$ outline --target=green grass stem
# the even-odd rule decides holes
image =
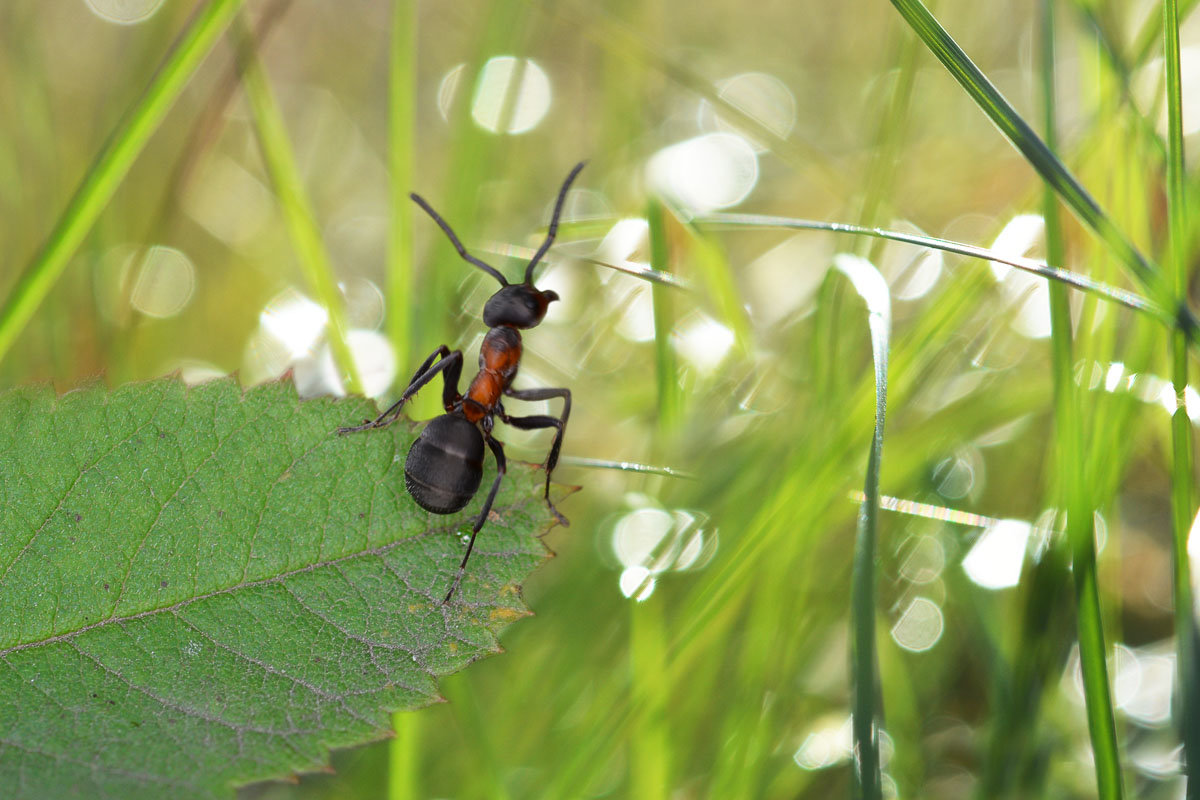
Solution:
[[[874,227],[879,223],[896,180],[900,150],[911,104],[917,71],[917,59],[919,44],[915,37],[907,36],[898,28],[889,33],[892,48],[897,50],[895,76],[884,113],[880,117],[867,171],[862,184],[865,188],[858,218],[859,226]],[[884,242],[881,238],[869,243],[866,239],[859,239],[855,252],[876,262]]]
[[[419,800],[422,796],[420,789],[421,739],[422,714],[399,712],[392,715],[392,722],[396,736],[388,743],[388,773],[387,800]]]
[[[673,431],[679,422],[681,411],[681,400],[674,352],[672,348],[671,337],[674,321],[671,305],[670,287],[657,283],[651,285],[653,309],[655,338],[658,427],[665,432]],[[655,272],[670,274],[670,256],[666,228],[666,211],[658,200],[650,200],[647,209],[651,255],[651,267]]]
[[[168,52],[145,91],[124,117],[88,171],[39,252],[19,278],[0,307],[0,360],[5,355],[52,288],[138,157],[171,108],[241,6],[241,0],[212,0],[201,7]]]
[[[386,269],[387,278],[386,289],[388,315],[387,330],[396,357],[401,364],[414,356],[411,338],[413,292],[415,284],[413,250],[414,228],[413,205],[408,196],[415,184],[414,164],[415,140],[415,101],[417,90],[417,10],[415,0],[393,0],[389,56],[389,135],[388,148],[390,215]]]
[[[1185,339],[1177,331],[1171,338],[1172,383],[1177,400],[1172,416],[1171,497],[1173,544],[1174,600],[1178,684],[1176,712],[1189,774],[1187,792],[1189,800],[1200,797],[1200,786],[1194,766],[1200,763],[1200,688],[1196,685],[1198,645],[1200,638],[1194,611],[1187,545],[1195,514],[1192,427],[1184,401],[1189,371]],[[1183,132],[1179,24],[1179,10],[1175,0],[1163,0],[1164,63],[1166,68],[1168,123],[1167,195],[1168,213],[1168,264],[1173,280],[1174,293],[1181,303],[1187,300],[1189,280],[1187,243],[1186,176]]]
[[[1070,304],[1064,284],[1050,283],[1051,342],[1055,408],[1054,420],[1057,466],[1053,479],[1063,485],[1050,488],[1067,509],[1067,534],[1072,554],[1073,575],[1076,592],[1078,638],[1089,732],[1094,755],[1098,794],[1106,800],[1119,800],[1123,794],[1122,779],[1099,598],[1095,548],[1094,516],[1090,495],[1080,407],[1074,377],[1075,364]],[[1055,107],[1053,0],[1043,0],[1043,19],[1041,63],[1041,83],[1047,147],[1053,152],[1057,138]],[[1066,263],[1065,242],[1055,194],[1048,183],[1042,196],[1048,261]]]
[[[332,263],[322,240],[318,224],[310,204],[288,134],[282,112],[257,53],[256,43],[245,21],[239,16],[233,27],[244,86],[264,162],[276,193],[293,248],[307,282],[328,315],[327,335],[333,357],[342,375],[348,392],[362,395],[362,383],[346,339],[348,331],[343,302]]]
[[[644,712],[635,720],[629,747],[630,771],[630,796],[652,800],[666,800],[671,797],[671,759],[672,747],[669,729],[670,688],[667,681],[666,629],[664,620],[663,597],[657,592],[644,602],[629,601],[630,627],[629,662],[631,700]]]

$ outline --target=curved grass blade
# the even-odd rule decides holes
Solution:
[[[1080,220],[1097,235],[1161,308],[1172,309],[1171,318],[1184,331],[1193,344],[1200,342],[1200,323],[1189,309],[1177,301],[1158,267],[1143,256],[1061,161],[978,68],[919,0],[892,0],[893,4],[910,26],[962,87]]]
[[[879,485],[886,406],[888,353],[890,336],[890,294],[885,280],[871,263],[859,257],[842,254],[835,257],[835,268],[848,278],[867,305],[875,378],[875,423],[857,529],[852,580],[852,656],[851,665],[853,690],[852,729],[856,758],[855,773],[857,796],[863,800],[878,800],[882,795],[877,721],[881,712],[878,691],[878,662],[875,644],[875,566],[880,496]]]
[[[5,355],[51,289],[143,149],[242,4],[240,0],[212,0],[201,7],[169,51],[144,93],[123,119],[83,179],[40,251],[19,278],[0,308],[0,360]]]
[[[1175,318],[1165,307],[1134,293],[1096,281],[1074,272],[1033,259],[1009,256],[977,246],[927,236],[848,224],[764,215],[721,213],[696,218],[694,222],[701,226],[740,228],[750,227],[781,228],[824,231],[871,237],[912,244],[968,257],[1001,263],[1085,291],[1135,310],[1148,313],[1167,323],[1173,322]]]
[[[297,166],[282,114],[257,54],[256,43],[245,22],[239,17],[234,24],[239,64],[261,151],[279,202],[294,250],[307,280],[328,315],[328,339],[331,351],[350,393],[363,394],[362,384],[346,338],[348,327],[332,264],[323,242]]]

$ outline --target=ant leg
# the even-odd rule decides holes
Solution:
[[[457,396],[457,386],[461,371],[463,358],[460,350],[451,351],[443,344],[419,367],[408,386],[396,402],[374,419],[357,426],[339,428],[338,433],[343,434],[387,426],[398,419],[401,408],[417,391],[428,383],[439,373],[443,373],[445,384],[443,396],[444,402],[451,403]],[[440,356],[441,360],[433,364]]]
[[[465,569],[473,549],[477,534],[486,522],[500,485],[506,473],[506,460],[502,446],[497,440],[488,435],[485,440],[496,458],[498,471],[472,532],[468,547],[452,584],[443,601],[443,605],[447,604],[458,587],[465,573]]]
[[[500,414],[502,420],[516,428],[525,430],[552,427],[557,429],[545,466],[546,478],[544,497],[548,506],[562,525],[568,526],[569,522],[556,508],[550,500],[549,493],[551,474],[557,464],[564,434],[571,410],[571,391],[564,388],[549,388],[522,390],[517,390],[509,388],[504,394],[520,400],[538,401],[560,397],[565,401],[561,417],[539,415],[524,417],[510,417],[505,413]]]

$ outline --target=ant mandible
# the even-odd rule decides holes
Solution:
[[[474,526],[465,554],[442,604],[448,603],[463,577],[477,535],[487,519],[507,467],[503,446],[492,435],[495,416],[516,429],[557,429],[545,465],[545,501],[559,523],[567,527],[569,521],[556,509],[549,496],[551,474],[556,465],[571,407],[571,393],[567,388],[512,389],[522,352],[520,330],[536,327],[544,318],[549,303],[560,299],[553,290],[538,290],[533,283],[533,270],[553,243],[564,202],[570,186],[586,162],[581,162],[572,169],[558,194],[546,238],[525,269],[524,282],[510,285],[499,271],[468,253],[448,224],[423,198],[413,192],[410,196],[443,230],[461,257],[499,281],[501,288],[484,305],[483,320],[489,329],[480,348],[478,372],[464,396],[457,391],[463,362],[462,352],[441,345],[421,365],[398,400],[375,419],[358,426],[339,428],[340,434],[385,427],[398,419],[401,408],[415,393],[441,373],[444,381],[443,396],[444,414],[431,420],[412,444],[405,463],[406,489],[419,506],[436,514],[452,514],[462,509],[475,495],[481,482],[485,442],[494,455],[499,469]],[[561,397],[564,402],[561,417],[542,415],[515,417],[506,414],[500,396],[535,401]]]

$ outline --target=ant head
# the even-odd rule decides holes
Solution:
[[[510,284],[496,269],[468,253],[450,227],[424,199],[415,193],[409,195],[441,228],[462,258],[485,272],[497,280],[502,288],[486,302],[483,314],[484,323],[490,327],[507,325],[522,329],[535,327],[543,321],[549,302],[560,299],[555,292],[538,290],[533,284],[534,269],[553,243],[566,196],[572,183],[586,163],[582,162],[574,167],[568,175],[557,196],[546,238],[526,267],[523,284]]]
[[[521,329],[526,329],[534,327],[541,323],[546,313],[549,303],[559,299],[558,295],[550,290],[540,291],[530,283],[505,285],[486,302],[483,312],[483,322],[489,327],[507,325]]]

